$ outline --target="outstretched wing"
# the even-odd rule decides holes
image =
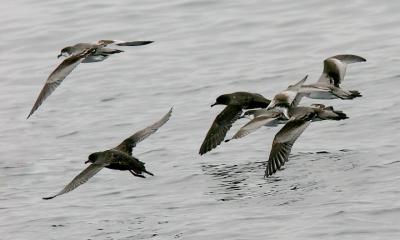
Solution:
[[[346,72],[347,64],[355,63],[360,62],[365,62],[366,60],[365,58],[355,55],[347,54],[343,54],[345,55],[338,55],[330,57],[324,60],[324,67],[323,72],[320,77],[318,81],[318,82],[323,83],[336,85],[334,86],[339,87],[343,80]]]
[[[242,108],[238,105],[228,105],[216,118],[213,123],[206,136],[199,150],[199,154],[202,155],[215,148],[223,141],[228,131],[232,126],[233,123],[238,119],[239,119],[242,113]]]
[[[44,86],[41,91],[38,97],[27,118],[29,118],[39,107],[46,99],[62,82],[87,56],[95,52],[97,49],[91,48],[81,53],[76,55],[72,55],[72,56],[64,60],[50,75],[46,81]]]
[[[111,44],[114,44],[118,46],[137,46],[146,45],[151,43],[154,41],[130,41],[112,40],[100,40],[96,43],[103,46],[104,47]]]
[[[330,57],[330,58],[334,58],[339,60],[344,63],[348,64],[360,62],[366,62],[366,59],[362,57],[355,55],[348,54],[344,54],[342,55],[338,55]]]
[[[241,128],[238,131],[231,139],[225,141],[228,141],[234,139],[238,139],[248,135],[249,134],[255,131],[261,127],[266,125],[276,120],[280,115],[280,113],[275,113],[275,116],[267,115],[262,115],[254,118],[246,124]]]
[[[265,177],[270,176],[282,167],[288,159],[293,145],[297,139],[303,132],[311,122],[312,118],[305,118],[301,119],[296,119],[288,121],[280,131],[276,135],[273,141],[272,146],[267,165],[265,172]]]
[[[137,132],[131,136],[127,138],[121,143],[116,147],[114,149],[125,152],[126,153],[130,155],[132,155],[132,148],[136,146],[136,144],[140,142],[154,133],[162,126],[168,121],[172,113],[173,108],[171,108],[167,114],[163,116],[160,120],[149,126]]]
[[[286,91],[285,91],[288,97],[288,103],[293,107],[298,106],[301,100],[304,95],[300,93],[299,92],[302,86],[307,79],[308,77],[308,75],[307,74],[304,78],[295,84],[288,87]]]
[[[63,189],[58,193],[52,196],[43,198],[44,200],[48,200],[60,195],[67,193],[73,190],[86,182],[97,173],[106,165],[104,164],[97,164],[95,163],[90,165],[78,175]]]

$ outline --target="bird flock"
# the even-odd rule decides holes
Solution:
[[[348,64],[367,61],[358,55],[344,54],[330,57],[324,60],[323,71],[318,81],[311,84],[304,84],[308,76],[278,93],[270,100],[258,93],[238,92],[220,95],[211,106],[220,105],[226,106],[216,117],[206,135],[199,149],[199,154],[203,155],[211,151],[221,144],[245,137],[263,126],[274,127],[284,125],[274,137],[264,176],[268,177],[280,170],[288,160],[293,144],[310,124],[311,122],[327,120],[343,120],[348,118],[346,114],[333,108],[322,104],[312,104],[308,106],[299,106],[300,102],[303,97],[314,99],[340,99],[349,100],[362,96],[358,90],[348,90],[341,88]],[[136,158],[132,154],[132,149],[139,143],[154,133],[170,119],[173,111],[172,107],[162,118],[151,125],[137,132],[124,140],[117,146],[111,149],[90,154],[85,164],[90,163],[90,165],[80,173],[58,193],[42,199],[48,200],[73,190],[86,182],[103,168],[125,171],[129,171],[133,176],[145,178],[145,174],[153,176],[153,174],[145,168],[145,163]],[[100,40],[95,43],[80,43],[63,48],[57,58],[66,57],[48,77],[27,118],[31,116],[72,71],[81,63],[89,63],[103,61],[112,55],[124,52],[123,50],[112,48],[108,46],[140,46],[149,44],[154,41],[134,41]],[[227,134],[234,122],[241,118],[251,119],[230,138],[225,139]]]

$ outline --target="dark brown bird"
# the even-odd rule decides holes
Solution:
[[[199,154],[202,155],[215,148],[223,141],[228,131],[236,120],[239,119],[242,113],[243,109],[266,108],[270,104],[270,100],[266,99],[261,95],[256,93],[242,92],[234,92],[236,93],[225,94],[220,96],[216,99],[216,103],[212,104],[211,107],[218,105],[226,105],[225,109],[217,116],[207,134],[199,150]]]
[[[172,112],[172,107],[169,112],[158,121],[148,127],[137,132],[126,139],[116,147],[105,151],[93,153],[89,155],[88,160],[84,163],[91,163],[88,167],[79,174],[63,189],[58,193],[50,197],[44,197],[43,199],[47,200],[69,192],[73,190],[86,182],[103,168],[107,168],[117,170],[128,171],[137,177],[145,178],[144,173],[151,175],[154,175],[145,169],[145,163],[140,161],[132,155],[132,150],[136,145],[138,143],[145,139],[156,131],[169,120]]]

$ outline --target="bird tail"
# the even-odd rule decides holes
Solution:
[[[323,120],[343,120],[348,118],[348,117],[345,113],[341,111],[337,111],[333,109],[334,108],[330,106],[325,108],[321,110],[323,111],[318,112],[317,117]]]
[[[343,120],[348,118],[348,116],[344,113],[341,111],[333,111],[333,112],[336,116],[332,119],[335,120]]]
[[[335,95],[340,99],[349,100],[353,99],[357,97],[361,97],[362,96],[360,92],[355,90],[349,90],[351,91],[344,90],[340,88],[336,88],[331,92]]]
[[[352,97],[354,98],[358,97],[362,97],[361,93],[359,91],[355,90],[351,90],[348,92],[350,92]]]

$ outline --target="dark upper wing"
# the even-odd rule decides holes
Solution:
[[[168,121],[172,113],[172,107],[167,114],[163,116],[160,120],[149,126],[137,132],[133,135],[129,137],[126,139],[116,147],[114,149],[127,153],[132,156],[132,148],[136,146],[136,144],[143,140],[149,136],[154,133],[163,125]]]
[[[129,41],[111,40],[100,40],[96,43],[103,46],[104,47],[110,44],[114,44],[118,46],[137,46],[146,45],[151,43],[154,41]]]
[[[330,57],[330,58],[334,58],[339,60],[347,64],[349,64],[359,62],[365,62],[366,60],[365,58],[355,55],[348,54],[344,54],[342,55],[338,55]]]
[[[326,83],[336,85],[334,86],[339,87],[345,76],[347,65],[348,64],[359,62],[364,62],[367,60],[366,59],[359,56],[349,54],[345,54],[343,55],[338,55],[330,57],[324,60],[324,67],[323,72],[320,77],[318,81],[318,82],[322,83]]]
[[[58,193],[50,197],[45,197],[42,199],[48,200],[60,195],[67,193],[73,190],[86,182],[97,173],[106,165],[104,164],[91,164],[71,181],[67,186]]]
[[[47,80],[38,97],[27,118],[29,118],[39,107],[45,100],[62,82],[88,55],[95,52],[95,49],[89,49],[79,54],[74,55],[64,60],[50,75]]]
[[[228,105],[216,118],[213,123],[206,136],[199,150],[199,154],[202,155],[211,150],[217,147],[224,139],[228,131],[231,127],[234,122],[241,116],[242,110],[241,106],[235,105]]]
[[[294,143],[311,122],[311,118],[308,117],[306,118],[290,120],[284,126],[276,135],[273,141],[272,146],[267,165],[265,172],[265,177],[270,176],[282,167],[288,159],[291,149]]]

